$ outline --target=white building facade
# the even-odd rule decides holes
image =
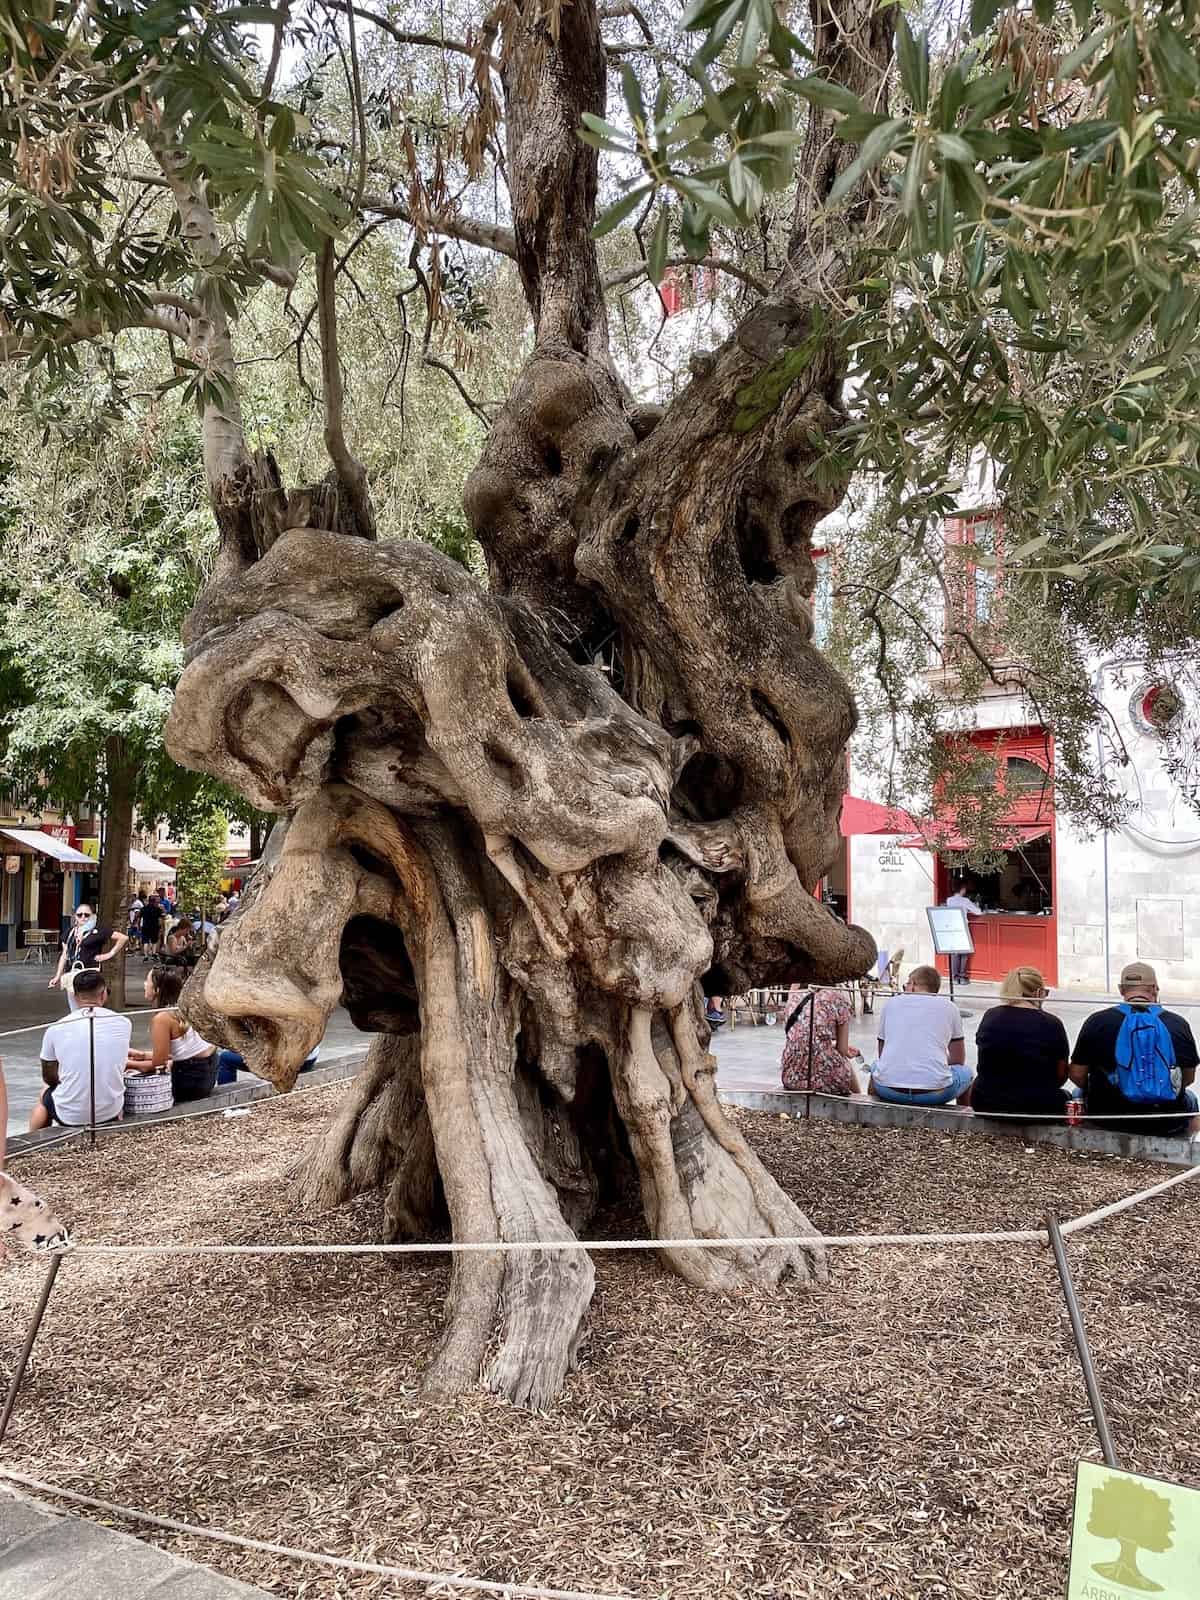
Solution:
[[[970,727],[946,736],[982,748],[997,758],[1005,776],[1006,832],[1013,845],[1000,872],[981,875],[955,866],[953,818],[906,829],[907,816],[884,819],[888,831],[851,833],[835,877],[849,919],[867,928],[890,955],[904,949],[904,966],[935,961],[926,910],[963,885],[982,911],[970,920],[976,949],[969,976],[995,982],[1015,965],[1036,965],[1057,990],[1095,995],[1112,994],[1122,967],[1137,958],[1155,965],[1165,997],[1200,999],[1200,818],[1171,769],[1180,748],[1179,729],[1200,725],[1196,662],[1177,662],[1148,671],[1132,660],[1094,661],[1092,686],[1105,711],[1103,737],[1096,738],[1095,761],[1131,803],[1123,823],[1112,831],[1088,835],[1055,808],[1054,730],[1031,723],[1029,706],[1018,694],[987,693],[973,710]],[[854,795],[871,794],[865,774],[856,783],[852,752],[849,788]],[[978,600],[967,582],[972,621]],[[995,515],[975,509],[963,521]],[[979,593],[991,605],[992,588]]]

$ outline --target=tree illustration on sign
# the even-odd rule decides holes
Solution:
[[[1163,1586],[1144,1576],[1137,1564],[1137,1547],[1160,1553],[1172,1547],[1173,1520],[1170,1501],[1132,1478],[1113,1476],[1093,1489],[1091,1511],[1087,1531],[1097,1538],[1118,1540],[1120,1547],[1116,1560],[1093,1564],[1093,1571],[1111,1581],[1143,1592],[1158,1592]]]

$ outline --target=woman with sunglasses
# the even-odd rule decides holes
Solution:
[[[57,969],[48,982],[48,988],[64,987],[67,992],[70,1010],[78,1009],[72,986],[73,974],[86,969],[98,969],[118,956],[128,941],[128,935],[107,927],[99,928],[95,914],[89,905],[82,904],[75,910],[72,928],[63,943]]]

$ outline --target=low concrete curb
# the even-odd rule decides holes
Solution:
[[[1200,1145],[1186,1139],[1118,1133],[1109,1130],[1062,1124],[1022,1124],[975,1115],[967,1111],[937,1108],[923,1109],[886,1103],[863,1096],[841,1097],[806,1092],[768,1092],[721,1089],[718,1083],[718,1096],[722,1103],[804,1120],[806,1100],[811,1102],[811,1118],[848,1124],[926,1129],[955,1133],[1007,1137],[1061,1148],[1158,1162],[1181,1167],[1200,1165]]]
[[[0,1487],[0,1600],[271,1600],[266,1591],[238,1582],[127,1535],[55,1509],[6,1487]]]
[[[118,1137],[123,1133],[161,1123],[208,1115],[261,1100],[275,1098],[277,1093],[271,1085],[255,1079],[223,1087],[210,1097],[186,1102],[162,1112],[129,1117],[118,1123],[106,1125],[97,1130],[100,1138]],[[368,1051],[364,1048],[342,1054],[302,1075],[297,1081],[297,1089],[306,1089],[315,1085],[342,1081],[355,1075],[365,1060]],[[35,1152],[41,1145],[64,1147],[64,1139],[87,1140],[87,1130],[65,1130],[60,1127],[52,1127],[40,1132],[10,1135],[7,1142],[9,1157]]]

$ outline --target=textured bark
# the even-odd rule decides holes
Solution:
[[[168,739],[176,759],[228,779],[258,807],[281,814],[251,891],[185,998],[197,1025],[241,1049],[253,1068],[286,1090],[339,999],[375,1041],[358,1083],[299,1175],[303,1202],[327,1206],[378,1189],[389,1237],[421,1236],[447,1223],[459,1240],[560,1241],[580,1236],[600,1199],[635,1172],[649,1228],[660,1238],[806,1239],[813,1231],[718,1107],[702,997],[763,982],[856,977],[875,955],[869,935],[836,921],[808,892],[834,858],[852,699],[811,642],[812,528],[845,490],[818,470],[821,437],[840,421],[841,357],[817,316],[828,281],[848,269],[819,229],[799,225],[783,277],[665,416],[630,401],[609,358],[602,286],[589,230],[595,205],[595,154],[574,137],[583,110],[603,112],[605,74],[594,0],[556,9],[558,36],[535,5],[509,5],[501,49],[517,258],[534,322],[534,349],[466,486],[466,507],[489,564],[489,589],[428,546],[356,539],[326,503],[259,542],[256,560],[220,568],[195,611]],[[577,1356],[593,1278],[584,1252],[456,1255],[444,1341],[427,1381],[451,1392],[480,1380],[523,1404],[549,1401]],[[819,1244],[664,1251],[669,1265],[699,1287],[725,1289],[826,1275]],[[869,69],[882,83],[891,50],[888,26],[847,11]],[[610,640],[611,671],[592,664]]]

